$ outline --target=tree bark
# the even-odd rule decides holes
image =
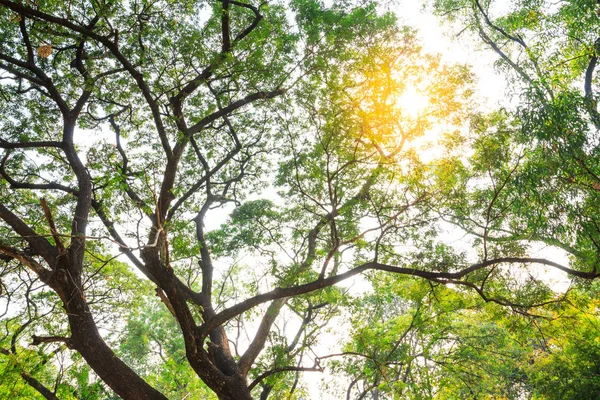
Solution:
[[[34,377],[25,372],[21,372],[21,376],[25,382],[41,394],[45,399],[50,400],[59,400],[59,398],[51,391]]]
[[[69,276],[69,268],[60,267],[48,277],[42,279],[57,292],[63,302],[63,306],[68,316],[69,325],[71,330],[71,337],[70,342],[73,348],[78,351],[99,377],[104,382],[118,395],[124,399],[147,400],[168,400],[165,396],[147,383],[119,358],[115,354],[100,335],[83,293],[81,286],[77,283],[78,277]]]

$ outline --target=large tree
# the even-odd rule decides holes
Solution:
[[[437,57],[422,54],[413,32],[369,2],[341,2],[330,7],[308,0],[268,4],[242,1],[101,1],[77,2],[0,0],[0,107],[1,111],[0,216],[3,291],[7,294],[2,351],[24,383],[48,399],[60,396],[58,381],[52,391],[45,376],[59,368],[51,357],[68,349],[76,378],[67,384],[76,397],[102,395],[106,390],[101,384],[87,395],[89,370],[123,399],[160,399],[212,392],[220,399],[248,399],[297,390],[299,372],[323,369],[316,346],[327,336],[323,326],[349,307],[349,288],[337,285],[357,276],[362,289],[381,279],[378,271],[470,289],[485,299],[520,310],[558,298],[541,283],[509,275],[509,268],[533,264],[554,267],[587,279],[598,276],[583,261],[572,268],[538,257],[528,257],[526,247],[514,244],[520,237],[491,235],[508,225],[534,238],[569,248],[567,241],[539,222],[531,232],[518,226],[535,220],[538,203],[515,203],[512,177],[521,158],[505,157],[518,123],[500,113],[477,119],[474,161],[467,166],[459,131],[468,115],[471,75],[465,67],[442,65]],[[444,218],[484,240],[474,243],[479,252],[462,252],[443,241]],[[495,48],[492,33],[519,44],[524,39],[498,27],[478,6],[482,37]],[[416,115],[398,107],[403,94],[417,90],[430,100]],[[574,184],[594,187],[594,166],[574,160]],[[26,362],[22,338],[28,331],[40,346],[40,361]],[[530,79],[531,97],[548,109],[547,84]],[[446,140],[424,159],[422,138],[432,132]],[[550,209],[545,202],[572,205],[559,197],[572,194],[548,190],[541,213]],[[582,98],[582,109],[594,116],[594,93]],[[547,156],[533,152],[526,159],[549,161]],[[506,202],[516,211],[505,221]],[[381,376],[365,386],[377,389]],[[524,68],[515,68],[523,78],[529,76]],[[416,300],[403,310],[420,307]],[[488,172],[491,183],[479,178]],[[392,295],[374,290],[383,299]]]

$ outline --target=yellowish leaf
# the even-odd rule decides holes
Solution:
[[[52,53],[52,47],[49,45],[41,45],[43,46],[39,46],[37,50],[37,53],[40,58],[45,58],[49,57]]]

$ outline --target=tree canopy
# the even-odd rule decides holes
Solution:
[[[421,49],[415,29],[401,24],[395,14],[378,2],[295,0],[285,2],[133,0],[75,2],[0,0],[0,326],[0,396],[55,399],[306,398],[309,389],[305,375],[328,371],[322,389],[335,398],[507,398],[564,399],[596,398],[600,389],[597,297],[600,254],[600,121],[597,90],[600,8],[593,0],[546,1],[431,0],[425,6],[456,29],[457,39],[476,37],[507,82],[513,106],[484,109],[478,105],[474,74],[467,65],[453,65]],[[573,278],[567,289],[557,287],[544,275],[552,269]]]

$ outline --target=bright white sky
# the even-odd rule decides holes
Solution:
[[[469,65],[477,78],[476,91],[477,106],[489,109],[502,105],[509,106],[515,100],[508,97],[506,93],[506,83],[503,77],[496,73],[493,66],[495,59],[494,54],[488,49],[483,48],[478,38],[469,37],[468,33],[463,33],[459,42],[452,39],[451,34],[460,31],[462,27],[449,25],[422,8],[424,2],[411,0],[398,0],[392,10],[398,15],[401,24],[405,24],[417,29],[419,38],[426,53],[440,53],[443,62],[450,64],[456,64]],[[324,373],[305,373],[303,377],[308,386],[310,397],[304,400],[337,400],[337,396],[326,393],[321,389],[321,384],[327,382],[335,385],[335,379],[325,371]],[[540,267],[531,270],[532,275],[548,282],[558,291],[564,291],[571,283],[566,274]],[[563,252],[543,246],[538,246],[533,250],[532,256],[547,258],[568,265],[568,260]],[[339,340],[332,334],[331,338],[320,349],[322,355],[339,352]],[[340,337],[345,336],[347,326],[338,325],[336,330]],[[455,241],[460,241],[464,238],[460,233]],[[345,383],[339,382],[340,387],[346,387]]]
[[[397,6],[391,9],[398,15],[400,22],[417,29],[419,38],[426,52],[440,54],[443,61],[449,64],[461,64],[470,65],[478,78],[477,87],[477,95],[485,102],[490,105],[495,105],[509,101],[505,97],[505,89],[506,85],[503,77],[495,73],[493,66],[494,58],[492,53],[481,46],[481,42],[466,32],[462,34],[459,41],[452,40],[451,34],[460,31],[462,27],[452,25],[444,22],[424,9],[423,1],[399,0]]]
[[[482,100],[491,105],[495,105],[502,99],[505,85],[503,79],[495,74],[492,67],[493,59],[490,53],[485,54],[478,50],[475,42],[469,40],[453,41],[449,35],[453,30],[450,26],[442,24],[438,18],[423,10],[423,5],[421,1],[402,0],[391,10],[398,15],[400,24],[405,24],[417,29],[419,38],[423,46],[425,52],[441,54],[443,62],[450,64],[464,64],[471,65],[478,78],[477,88],[478,96],[483,96]],[[335,384],[335,379],[325,371],[324,373],[305,373],[303,377],[308,387],[311,400],[337,400],[336,396],[328,393],[324,393],[321,387],[323,383]],[[343,338],[349,326],[338,326],[335,333],[317,349],[321,355],[336,353],[340,351],[338,338]],[[406,103],[415,102],[409,94]],[[347,387],[347,383],[339,382],[340,387]],[[477,51],[477,57],[472,53]]]

